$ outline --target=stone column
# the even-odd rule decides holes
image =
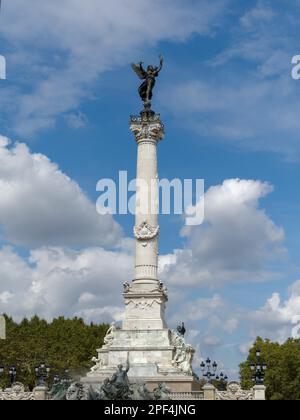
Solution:
[[[136,242],[135,277],[131,285],[127,285],[124,295],[126,307],[125,320],[123,324],[123,329],[161,329],[166,328],[164,317],[165,304],[167,297],[165,289],[158,279],[158,239],[159,235],[158,214],[158,193],[157,146],[164,136],[164,128],[159,116],[152,111],[143,111],[139,117],[131,117],[130,124],[130,129],[134,133],[138,148],[137,159],[137,187],[136,220],[134,230]]]
[[[204,400],[209,400],[211,401],[216,399],[216,388],[211,384],[207,384],[203,386],[204,396]]]
[[[263,385],[257,385],[253,387],[254,393],[254,400],[266,400],[266,387]]]
[[[140,118],[131,117],[131,129],[135,136],[138,147],[137,162],[137,192],[136,215],[136,224],[134,229],[134,233],[136,240],[136,253],[135,276],[134,282],[136,288],[141,287],[142,290],[152,290],[157,285],[158,279],[157,273],[158,261],[158,238],[159,234],[158,215],[158,180],[157,157],[157,143],[164,138],[164,130],[159,116],[149,112],[143,112]]]

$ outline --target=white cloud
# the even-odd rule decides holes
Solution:
[[[0,303],[7,305],[9,302],[9,301],[13,299],[13,294],[9,292],[4,292],[0,294]]]
[[[248,356],[249,352],[249,351],[252,347],[254,343],[253,339],[252,341],[245,342],[239,345],[239,350],[241,354],[241,355],[246,356]]]
[[[236,318],[231,318],[227,320],[226,320],[224,324],[224,330],[230,334],[231,334],[236,331],[239,325],[239,320]]]
[[[242,25],[246,27],[247,28],[251,28],[258,23],[268,22],[272,21],[275,16],[276,16],[276,12],[268,5],[266,5],[264,1],[258,1],[256,5],[251,9],[244,14],[240,20]]]
[[[292,57],[287,54],[286,56],[278,55],[269,57],[262,63],[261,70],[266,74],[266,78],[260,79],[252,75],[239,76],[226,79],[226,86],[223,79],[219,82],[209,80],[204,81],[194,80],[180,84],[172,90],[168,97],[168,109],[172,111],[174,115],[184,114],[188,121],[189,127],[197,133],[240,148],[257,151],[270,151],[278,153],[290,160],[298,159],[299,155],[299,136],[300,124],[298,116],[300,108],[295,81],[290,76],[291,69],[289,64]],[[284,77],[276,79],[267,79],[275,69],[275,60],[280,64],[284,65]],[[282,73],[282,68],[278,70]]]
[[[29,246],[60,245],[81,245],[116,245],[121,238],[122,233],[120,227],[111,216],[101,216],[97,214],[95,205],[89,200],[77,184],[59,170],[58,166],[52,162],[44,155],[31,153],[25,144],[10,145],[9,140],[4,137],[0,137],[0,223],[4,238],[15,244]]]
[[[224,1],[218,0],[211,2],[207,0],[194,1],[166,0],[154,0],[150,2],[138,0],[113,0],[109,2],[105,0],[71,0],[44,2],[37,0],[16,0],[8,2],[3,12],[1,30],[2,35],[13,51],[13,55],[7,57],[11,67],[10,76],[18,80],[18,68],[22,68],[22,80],[24,85],[24,75],[29,83],[21,87],[18,96],[14,96],[15,115],[14,122],[16,131],[23,136],[55,125],[56,118],[68,111],[77,108],[81,100],[91,95],[91,86],[103,72],[125,64],[146,49],[163,40],[184,41],[193,33],[209,34],[216,24],[217,19],[224,9]],[[3,100],[13,106],[9,99],[10,89]]]
[[[10,248],[0,249],[0,313],[8,313],[19,319],[25,316],[29,317],[36,313],[47,319],[64,314],[66,316],[71,317],[75,315],[82,316],[88,320],[99,321],[121,320],[123,311],[122,292],[124,282],[133,279],[133,257],[123,250],[113,252],[98,248],[89,248],[77,252],[68,248],[52,247],[38,249],[31,252],[28,260],[21,258]]]
[[[88,321],[94,321],[103,322],[103,320],[108,320],[107,322],[113,321],[117,322],[121,322],[124,318],[125,313],[124,308],[123,301],[120,306],[105,306],[100,308],[95,307],[94,309],[82,309],[75,313],[76,316],[81,317]]]
[[[85,127],[88,123],[88,119],[86,115],[81,112],[76,112],[78,113],[71,113],[67,115],[66,116],[66,120],[69,126],[74,129],[76,130]]]
[[[235,282],[246,282],[267,280],[277,275],[269,269],[269,263],[285,257],[286,251],[283,247],[284,233],[283,229],[276,226],[259,205],[261,199],[271,192],[272,188],[269,184],[258,181],[233,179],[224,181],[222,185],[210,188],[205,195],[205,221],[203,225],[183,228],[183,233],[187,238],[186,248],[174,252],[176,262],[169,260],[169,264],[165,264],[163,276],[168,279],[169,283],[177,286],[181,285],[184,277],[184,287],[206,286],[213,287]]]
[[[16,291],[19,287],[22,288],[29,288],[31,283],[31,274],[32,270],[30,266],[21,258],[15,253],[11,247],[5,246],[0,251],[0,293],[6,295],[12,291]]]
[[[225,299],[219,294],[204,298],[199,298],[194,288],[192,293],[183,296],[180,301],[176,302],[170,300],[170,306],[169,311],[171,312],[170,325],[176,325],[179,323],[178,314],[184,314],[184,318],[187,329],[187,341],[193,344],[199,353],[195,359],[199,362],[200,354],[210,354],[214,350],[228,346],[233,347],[238,345],[226,344],[229,337],[233,337],[235,333],[238,333],[238,328],[243,315],[243,311]]]
[[[207,347],[218,347],[222,344],[222,340],[218,337],[209,335],[210,336],[205,336],[203,339],[203,344]]]
[[[251,324],[251,333],[253,337],[260,335],[265,338],[265,337],[282,342],[288,338],[293,336],[293,330],[298,328],[296,327],[300,325],[300,279],[289,288],[289,295],[287,299],[283,301],[279,293],[275,293],[269,298],[264,306],[258,310],[251,312],[249,316]]]
[[[233,31],[231,41],[227,47],[210,62],[215,65],[222,65],[234,59],[241,59],[246,61],[263,62],[271,57],[278,52],[287,49],[284,48],[286,40],[285,34],[287,29],[284,25],[286,16],[276,11],[276,7],[273,8],[264,1],[259,1],[257,4],[250,8],[239,18]],[[259,75],[259,69],[255,68]],[[289,15],[288,9],[286,14]],[[289,64],[285,63],[286,67]],[[280,25],[280,32],[278,29]]]
[[[283,245],[284,231],[274,223],[261,206],[261,200],[274,190],[270,184],[259,181],[231,179],[208,190],[204,196],[205,208],[205,220],[203,225],[183,228],[182,233],[186,240],[185,248],[176,250],[171,254],[160,257],[161,277],[170,288],[171,296],[169,310],[171,325],[176,325],[180,320],[178,314],[184,314],[187,328],[193,332],[187,337],[203,356],[207,354],[223,359],[225,353],[228,361],[246,355],[251,342],[260,332],[259,324],[249,317],[249,312],[238,303],[218,293],[208,297],[199,297],[201,287],[218,288],[238,283],[260,282],[273,279],[280,275],[276,271],[277,263],[286,261],[286,250]],[[227,365],[226,369],[228,373],[233,371]],[[298,284],[292,288],[298,290]],[[227,343],[230,336],[231,342]],[[195,359],[199,362],[199,356]]]
[[[186,314],[186,318],[190,320],[194,320],[198,321],[206,319],[216,315],[218,311],[224,309],[224,303],[220,295],[215,295],[211,298],[202,298],[195,300],[197,301],[190,302],[189,306],[187,307],[185,312]]]

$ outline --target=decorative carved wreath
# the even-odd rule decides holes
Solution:
[[[136,226],[134,229],[134,234],[136,238],[136,239],[144,241],[154,239],[159,233],[159,226],[155,227],[155,228],[151,226],[146,222],[148,221],[144,221],[140,226]]]

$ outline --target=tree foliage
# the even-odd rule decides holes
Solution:
[[[0,340],[0,365],[6,367],[6,374],[0,380],[0,388],[7,386],[8,380],[8,376],[7,369],[15,365],[17,369],[17,380],[32,389],[36,383],[34,368],[43,362],[51,367],[50,383],[54,374],[63,375],[65,369],[69,368],[71,376],[75,378],[86,373],[92,364],[91,360],[93,356],[96,356],[96,350],[102,346],[104,338],[108,328],[106,324],[97,325],[93,324],[87,325],[81,318],[67,319],[63,317],[56,319],[49,323],[35,316],[31,320],[25,319],[19,324],[15,322],[10,318],[6,316],[7,340]]]
[[[276,343],[258,338],[250,351],[246,362],[240,364],[240,371],[243,387],[247,389],[253,386],[250,364],[256,362],[256,350],[258,347],[261,351],[261,357],[268,367],[265,378],[265,384],[267,388],[267,399],[272,400],[300,400],[300,340],[292,339],[287,340],[284,344]]]

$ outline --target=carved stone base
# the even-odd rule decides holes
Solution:
[[[123,323],[123,330],[162,330],[167,328],[165,320],[165,310],[167,298],[164,292],[147,292],[141,293],[133,289],[128,293],[124,294],[126,310],[125,311],[125,319]]]
[[[124,295],[126,309],[122,329],[118,329],[113,322],[104,339],[105,344],[98,352],[98,357],[93,359],[94,365],[89,373],[82,381],[91,385],[97,392],[105,380],[112,377],[120,365],[129,367],[128,378],[132,384],[137,383],[147,384],[150,390],[156,388],[159,383],[165,383],[174,392],[190,392],[199,390],[199,385],[193,373],[192,364],[195,350],[185,342],[184,334],[179,331],[170,331],[167,327],[165,319],[165,309],[168,298],[166,288],[161,281],[145,277],[134,280],[131,284],[124,283]]]
[[[130,368],[128,376],[131,383],[146,383],[151,391],[157,387],[158,383],[166,383],[173,392],[185,392],[198,391],[200,387],[198,383],[190,372],[183,372],[177,364],[174,364],[174,358],[176,350],[172,341],[173,333],[167,329],[162,329],[158,330],[116,330],[113,343],[98,350],[98,359],[94,361],[96,364],[91,371],[82,381],[92,385],[95,390],[98,390],[100,386],[106,378],[110,378],[117,370],[117,366],[121,364],[125,366],[128,360]]]

